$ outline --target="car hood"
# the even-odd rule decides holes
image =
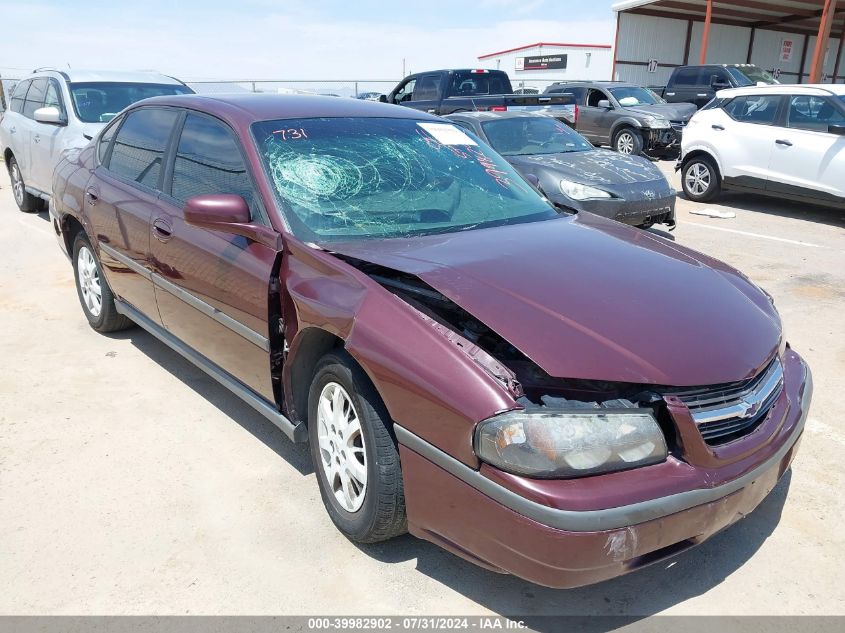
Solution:
[[[84,143],[80,144],[83,146],[96,137],[99,132],[107,125],[107,121],[102,123],[81,123],[80,129],[82,134],[84,137]]]
[[[697,112],[697,108],[694,104],[686,103],[665,103],[661,104],[646,105],[627,107],[625,109],[636,114],[652,116],[660,116],[672,121],[681,121],[686,122]]]
[[[586,184],[615,185],[627,185],[658,181],[664,184],[665,178],[662,173],[651,161],[639,156],[629,156],[603,149],[596,149],[590,151],[505,157],[516,169],[523,173],[534,173],[538,169],[555,172],[559,177]]]
[[[709,385],[746,379],[759,371],[778,349],[781,333],[779,317],[768,297],[737,271],[720,262],[649,233],[586,213],[545,221],[413,238],[375,239],[324,243],[324,249],[417,276],[490,327],[552,376],[675,386]]]

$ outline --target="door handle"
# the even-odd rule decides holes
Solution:
[[[14,127],[10,127],[10,134],[15,134],[16,132],[16,128]]]
[[[725,129],[724,127],[720,125],[715,124],[711,126],[712,128],[713,129],[719,131],[724,131]]]
[[[783,139],[779,139],[774,142],[779,145],[790,147],[793,145],[790,141]]]
[[[669,97],[675,96],[676,93],[674,92],[668,92],[664,94],[666,95],[664,96],[671,96]]]
[[[706,97],[709,95],[706,93],[698,93],[697,96],[700,97]]]
[[[96,204],[98,200],[98,193],[96,189],[90,188],[85,191],[85,198],[88,204],[92,206]]]
[[[158,218],[153,221],[153,232],[157,239],[163,242],[168,241],[172,236],[172,229],[169,223],[167,223],[163,218]]]

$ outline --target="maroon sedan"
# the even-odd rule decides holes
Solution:
[[[555,587],[573,587],[617,576],[690,548],[754,510],[790,465],[802,433],[812,391],[809,368],[782,338],[780,319],[769,296],[733,268],[666,240],[590,214],[563,215],[485,144],[450,123],[407,108],[350,99],[252,95],[232,97],[169,96],[140,102],[119,115],[86,149],[64,161],[55,172],[53,222],[63,247],[71,257],[83,311],[93,328],[104,333],[139,324],[272,420],[294,441],[308,441],[325,507],[340,531],[357,542],[379,541],[409,531],[484,567]]]

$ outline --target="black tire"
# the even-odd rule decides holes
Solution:
[[[17,205],[21,211],[29,213],[42,211],[43,206],[43,201],[39,198],[28,193],[25,189],[25,184],[18,164],[15,158],[11,156],[8,166],[9,174],[14,198]]]
[[[717,197],[721,192],[721,177],[717,167],[712,159],[706,156],[695,156],[684,164],[681,177],[683,190],[687,198],[696,202],[707,202]]]
[[[619,153],[627,155],[637,156],[642,154],[644,144],[642,136],[636,129],[629,127],[623,127],[614,134],[613,141],[613,149]]]
[[[654,226],[654,222],[648,222],[637,225],[637,228],[644,229],[642,230],[647,230],[653,227]]]
[[[117,312],[114,301],[114,297],[103,275],[100,263],[85,233],[80,231],[75,238],[73,245],[73,265],[74,275],[78,296],[85,315],[92,328],[98,332],[105,333],[123,330],[133,326],[133,322],[125,316]],[[85,273],[80,271],[80,254],[85,248],[92,258],[101,297],[99,313],[87,303],[83,289]],[[90,286],[88,292],[91,293]]]
[[[372,543],[389,539],[407,532],[403,481],[398,450],[390,419],[384,404],[367,376],[349,354],[342,350],[336,350],[324,356],[318,364],[310,387],[308,409],[308,429],[311,455],[322,499],[328,513],[337,528],[350,540],[361,543]],[[348,395],[360,424],[360,436],[366,461],[366,483],[363,489],[363,501],[358,509],[350,511],[342,506],[327,475],[323,458],[332,463],[332,453],[320,449],[318,407],[323,389],[331,389],[338,384]],[[331,432],[327,423],[323,428],[332,437]],[[339,476],[333,479],[337,485]]]

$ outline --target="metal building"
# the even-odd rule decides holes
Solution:
[[[845,28],[845,0],[706,0],[627,0],[612,6],[618,20],[613,59],[613,78],[644,84],[665,84],[674,67],[687,64],[720,63],[752,63],[772,72],[784,83],[845,83],[845,61],[843,53],[843,32]]]
[[[479,62],[486,67],[501,69],[508,73],[515,88],[535,88],[541,91],[548,85],[558,80],[605,80],[610,77],[612,61],[610,44],[579,44],[541,42],[478,56]]]

